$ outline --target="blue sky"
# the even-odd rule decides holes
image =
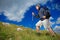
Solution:
[[[33,18],[33,22],[32,19],[32,12],[35,12],[37,15],[38,11],[35,9],[35,5],[39,3],[40,3],[41,6],[45,6],[48,7],[51,15],[50,19],[51,27],[54,29],[58,28],[59,26],[60,28],[60,0],[25,0],[27,1],[23,0],[0,0],[0,21],[14,24],[18,25],[22,25],[29,28],[35,29],[35,28],[36,21],[37,23],[39,19],[34,17]],[[44,29],[42,25],[42,28],[39,28],[43,30]],[[56,28],[56,26],[57,26],[57,27]]]

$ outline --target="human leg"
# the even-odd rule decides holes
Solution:
[[[36,31],[39,32],[41,31],[39,30],[42,24],[43,23],[39,20],[36,24]]]
[[[50,31],[49,32],[52,36],[56,34],[54,32],[50,26],[50,24],[49,19],[47,19],[43,21],[44,28],[48,30],[46,31]]]

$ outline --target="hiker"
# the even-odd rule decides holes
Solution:
[[[38,11],[38,15],[37,15],[33,12],[32,11],[32,15],[37,18],[41,18],[40,19],[36,24],[36,29],[37,33],[41,33],[40,32],[39,28],[43,25],[45,29],[46,29],[50,32],[53,37],[55,34],[51,27],[50,28],[50,24],[49,19],[51,15],[50,14],[48,8],[44,7],[40,7],[39,3],[37,6],[36,4],[36,8]]]

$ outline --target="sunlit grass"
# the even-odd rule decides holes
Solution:
[[[39,37],[36,33],[36,31],[29,28],[25,28],[21,26],[18,26],[11,24],[7,26],[8,25],[3,25],[1,21],[0,23],[0,40],[59,40],[60,36],[58,35],[54,37],[53,37],[50,35],[45,35],[47,31],[43,30],[45,31],[41,31],[41,35]],[[17,31],[17,29],[18,27],[23,29],[24,30]]]

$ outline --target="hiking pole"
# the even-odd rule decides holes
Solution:
[[[32,22],[33,20],[33,11],[32,13]]]
[[[33,20],[33,14],[32,16],[32,22]]]
[[[32,14],[32,29],[34,26],[33,26],[33,14]],[[32,12],[33,13],[33,12]]]

